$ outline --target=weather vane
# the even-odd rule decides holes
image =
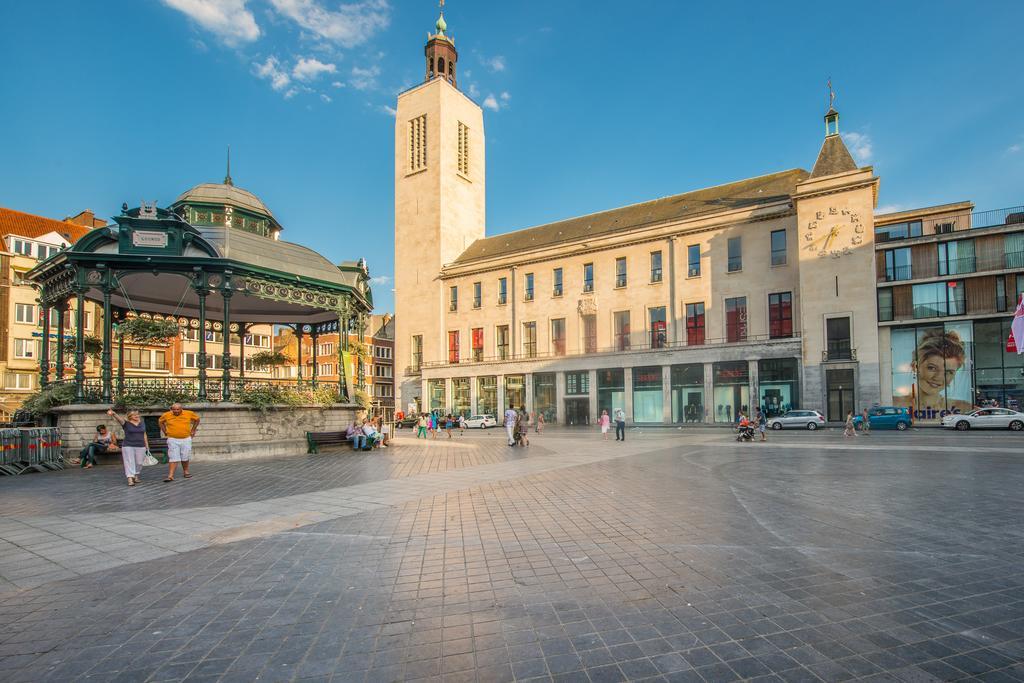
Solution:
[[[827,82],[827,86],[829,93],[829,100],[828,104],[830,110],[834,108],[834,104],[836,97],[835,93],[833,88],[830,76]]]

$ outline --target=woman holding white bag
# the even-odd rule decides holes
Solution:
[[[106,413],[115,419],[121,424],[124,431],[124,438],[121,443],[121,449],[124,468],[128,482],[128,486],[134,486],[140,482],[140,473],[149,449],[148,438],[145,425],[142,420],[138,410],[129,410],[124,418],[117,414],[114,410],[110,409]]]

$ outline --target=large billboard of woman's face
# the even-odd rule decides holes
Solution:
[[[948,413],[970,412],[973,406],[972,367],[973,349],[972,322],[964,322],[907,329],[893,329],[891,335],[891,344],[893,375],[893,405],[909,407],[913,410],[915,420],[936,421]]]

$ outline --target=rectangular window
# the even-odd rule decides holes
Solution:
[[[583,265],[583,292],[594,292],[593,266],[592,262]]]
[[[507,278],[503,277],[498,279],[498,305],[505,305],[507,302]]]
[[[5,375],[5,388],[11,390],[27,390],[32,389],[33,383],[33,375],[30,373],[7,372]]]
[[[771,338],[788,338],[793,336],[792,319],[792,292],[769,293],[769,333]]]
[[[913,308],[914,318],[924,318],[962,315],[966,313],[964,280],[952,280],[952,281],[914,285],[912,290]]]
[[[458,286],[450,286],[449,311],[457,311],[458,307]]]
[[[687,345],[703,345],[705,342],[705,307],[703,302],[691,303],[685,305],[686,313]]]
[[[566,351],[566,327],[564,318],[551,319],[551,330],[552,352],[557,356],[565,355]]]
[[[850,317],[838,317],[826,319],[826,331],[828,360],[848,360],[852,358],[851,332]]]
[[[739,342],[747,340],[747,314],[746,297],[725,298],[726,324],[726,334],[728,342]]]
[[[553,271],[553,288],[552,295],[555,297],[561,297],[563,294],[563,268],[555,268]]]
[[[649,320],[650,342],[651,348],[663,348],[667,346],[667,332],[666,311],[666,307],[653,307],[649,309]]]
[[[499,360],[507,360],[509,357],[509,346],[510,342],[509,335],[509,325],[501,325],[496,328],[496,344]]]
[[[582,321],[583,339],[583,347],[584,353],[591,354],[597,352],[597,325],[596,314],[585,314],[581,316]]]
[[[193,352],[183,352],[182,355],[181,364],[182,368],[189,369],[194,369],[198,367],[198,363],[197,354]]]
[[[448,362],[451,364],[455,364],[459,362],[459,331],[448,331]]]
[[[699,277],[701,273],[701,268],[700,245],[689,245],[687,248],[687,260],[688,262],[687,277]]]
[[[922,236],[922,222],[919,220],[877,227],[875,230],[875,238],[876,242],[883,242]]]
[[[894,319],[893,298],[893,293],[891,288],[883,288],[878,290],[877,296],[878,306],[878,321],[891,321]]]
[[[335,350],[334,343],[330,342],[320,344],[319,355],[322,356],[330,356],[334,354]]]
[[[264,348],[269,348],[270,344],[270,339],[269,335],[261,334],[247,334],[244,338],[246,346],[250,346]],[[333,345],[325,345],[331,347],[331,349],[325,353],[333,353]]]
[[[19,239],[12,239],[12,251],[15,253],[27,256],[32,256],[32,243]]]
[[[166,359],[166,351],[162,350],[153,350],[153,370],[167,370]]]
[[[736,272],[742,270],[742,244],[741,237],[733,237],[728,239],[727,243],[728,255],[728,264],[727,268],[728,272]]]
[[[426,168],[427,162],[427,116],[424,114],[410,120],[408,125],[409,143],[409,172],[415,172]]]
[[[422,335],[412,335],[411,352],[411,356],[410,361],[413,372],[417,372],[422,368],[423,350],[423,339]]]
[[[1024,268],[1024,232],[1017,232],[1004,235],[1004,258],[1005,268],[1010,269],[1019,269]]]
[[[627,280],[626,257],[618,257],[615,262],[615,287],[619,288],[627,286]]]
[[[471,341],[472,345],[472,357],[473,361],[478,362],[482,361],[484,357],[484,332],[483,328],[473,328],[471,333],[472,337]]]
[[[613,323],[614,345],[616,350],[623,351],[630,349],[630,311],[621,311],[613,313]]]
[[[938,274],[942,276],[971,273],[975,272],[976,268],[974,239],[938,243]]]
[[[565,392],[569,395],[584,395],[589,393],[589,372],[584,371],[580,372],[565,372]]]
[[[222,332],[219,332],[210,330],[205,332],[205,338],[207,342],[212,343],[221,344],[223,341],[223,336]]]
[[[997,276],[996,281],[996,312],[1005,312],[1007,309],[1007,300],[1005,288],[1005,278],[1002,276]]]
[[[480,309],[482,302],[482,282],[474,282],[473,285],[473,301],[472,305],[474,309]]]
[[[36,340],[32,339],[14,339],[14,352],[15,358],[24,359],[32,359],[36,357]]]
[[[886,281],[893,281],[908,280],[912,278],[912,260],[911,249],[907,247],[885,251],[885,257]]]
[[[148,349],[132,348],[125,349],[124,364],[124,368],[143,369],[150,369],[150,353]]]
[[[534,277],[533,273],[527,273],[524,277],[524,301],[532,301],[534,298]]]
[[[460,121],[458,124],[458,172],[467,176],[469,175],[470,149],[469,138],[469,127]]]
[[[37,306],[32,304],[15,303],[15,319],[17,323],[35,324],[37,319]]]
[[[534,358],[537,354],[537,331],[535,322],[523,322],[523,353],[526,358]]]
[[[784,229],[772,231],[770,236],[771,242],[771,266],[777,266],[785,265],[787,262],[787,245],[786,232]]]
[[[650,254],[651,265],[650,282],[655,283],[661,282],[663,277],[662,268],[662,252],[660,251],[655,251]]]
[[[198,341],[199,337],[199,332],[198,328],[186,328],[181,330],[182,339],[190,341]]]

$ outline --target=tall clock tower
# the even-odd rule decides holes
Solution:
[[[482,109],[457,88],[458,53],[442,12],[425,46],[425,81],[398,96],[395,130],[395,272],[397,407],[404,412],[412,401],[421,397],[421,381],[415,363],[443,360],[446,302],[443,283],[438,279],[442,266],[455,260],[468,246],[485,235],[485,141]]]
[[[880,400],[880,388],[876,293],[874,278],[875,266],[873,212],[876,205],[879,182],[871,167],[858,168],[839,134],[839,112],[831,105],[825,116],[825,138],[810,176],[798,185],[794,196],[798,222],[799,268],[804,378],[804,404],[810,407],[821,406],[829,421],[842,421],[851,409],[856,412]]]

